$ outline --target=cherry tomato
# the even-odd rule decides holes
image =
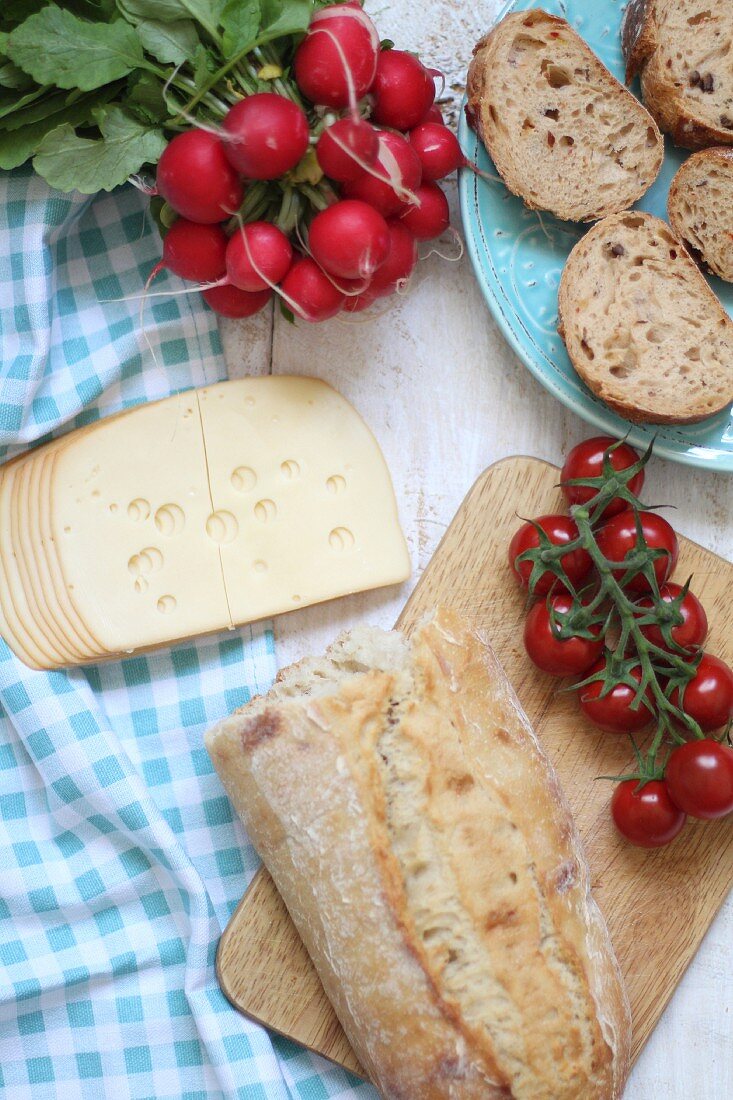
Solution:
[[[602,697],[603,681],[594,681],[580,690],[579,700],[581,708],[588,719],[601,729],[614,733],[630,733],[639,732],[649,725],[654,715],[653,696],[649,687],[637,709],[631,709],[637,692],[627,683],[620,683],[614,686],[609,693]],[[641,671],[639,665],[631,668],[631,675],[637,682],[641,682]],[[589,675],[602,671],[606,662],[602,659],[590,670]]]
[[[540,601],[533,606],[527,617],[524,633],[525,647],[530,658],[537,667],[549,674],[562,677],[581,675],[599,658],[603,648],[603,639],[593,640],[576,636],[564,640],[558,639],[553,629],[549,611],[546,602]],[[552,596],[550,602],[553,610],[566,613],[572,606],[573,601],[569,594],[561,593]],[[600,633],[600,626],[593,632]]]
[[[733,813],[733,748],[714,740],[705,739],[692,741],[680,746],[673,751],[666,766],[665,779],[670,797],[679,808],[691,816],[705,820],[712,820]]]
[[[522,585],[527,588],[532,570],[531,561],[516,562],[517,557],[524,552],[539,546],[539,535],[531,523],[527,522],[514,534],[509,547],[509,563]],[[578,529],[571,517],[560,514],[549,514],[541,516],[535,521],[547,535],[553,545],[562,546],[578,538]],[[561,560],[562,566],[570,581],[575,585],[583,579],[591,569],[592,561],[586,550],[578,548],[563,556]],[[557,578],[550,570],[541,575],[535,589],[535,595],[546,595]]]
[[[665,554],[658,557],[654,563],[654,571],[659,585],[663,584],[671,574],[677,562],[679,546],[676,534],[670,524],[662,517],[655,513],[643,511],[639,513],[644,540],[649,548],[665,550]],[[599,530],[596,537],[599,548],[609,561],[622,563],[629,553],[639,549],[637,529],[634,513],[629,508],[608,520]],[[649,581],[640,573],[630,579],[626,586],[630,591],[649,592]],[[625,574],[622,569],[615,572],[616,580],[621,580]]]
[[[679,833],[685,824],[686,816],[671,800],[665,783],[657,780],[649,781],[637,792],[638,782],[635,778],[620,783],[616,788],[611,801],[611,811],[614,823],[620,834],[631,843],[640,847],[651,848],[661,847],[671,842]]]
[[[682,623],[671,628],[671,637],[682,649],[693,649],[703,644],[708,633],[708,623],[706,613],[702,604],[692,592],[688,591],[679,606],[679,610],[682,616]],[[641,627],[641,632],[650,642],[662,648],[668,648],[659,625],[648,625]],[[668,582],[660,587],[660,594],[664,603],[670,603],[679,597],[683,587],[673,582]],[[644,596],[638,603],[639,608],[650,609],[654,608],[654,602],[650,596]]]
[[[602,475],[604,453],[618,441],[612,438],[600,436],[588,439],[575,446],[568,454],[561,472],[561,481],[582,478],[594,478]],[[640,456],[632,447],[622,442],[609,456],[613,469],[619,471],[629,468],[637,462]],[[563,492],[570,505],[587,503],[597,492],[592,487],[563,485]],[[603,517],[608,518],[624,510],[628,506],[623,499],[613,498],[603,512]],[[628,482],[628,488],[638,497],[644,483],[645,475],[642,469]]]
[[[681,697],[679,689],[675,688],[670,697],[670,701],[694,719],[705,733],[724,727],[733,717],[733,670],[722,660],[712,655],[704,653],[696,670],[695,676],[684,686]]]

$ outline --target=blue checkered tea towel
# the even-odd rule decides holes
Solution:
[[[206,727],[270,683],[276,669],[272,631],[260,625],[147,655],[64,673],[29,672],[0,641],[0,1094],[14,1100],[157,1098],[279,1100],[375,1095],[369,1087],[241,1017],[227,1003],[215,982],[214,959],[218,937],[256,868],[257,858],[233,814],[202,744]],[[89,421],[125,406],[224,378],[226,373],[214,317],[197,296],[153,297],[145,308],[147,342],[140,329],[138,300],[118,301],[138,295],[160,251],[160,240],[146,212],[146,199],[129,186],[93,199],[54,193],[28,171],[0,176],[0,457],[4,458],[52,432]],[[183,289],[180,281],[167,276],[166,288]]]

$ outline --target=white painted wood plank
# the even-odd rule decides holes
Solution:
[[[434,256],[420,265],[417,283],[403,300],[385,301],[383,315],[338,319],[320,326],[288,325],[276,316],[272,344],[272,368],[276,373],[311,374],[330,382],[352,402],[372,428],[383,449],[394,480],[402,520],[414,562],[414,577],[400,590],[366,593],[281,617],[276,623],[278,655],[282,665],[324,647],[340,630],[362,621],[390,626],[468,489],[485,466],[509,454],[530,454],[559,463],[567,449],[593,430],[560,406],[528,372],[502,339],[477,289],[467,257],[455,265]],[[625,1099],[718,1100],[733,1095],[733,898],[729,898],[636,1066]],[[490,0],[474,7],[445,0],[367,2],[383,36],[393,38],[400,48],[414,49],[447,74],[447,94],[453,93],[453,119],[474,41],[487,29],[501,3]],[[656,459],[648,475],[649,500],[677,506],[671,520],[688,536],[733,559],[733,478],[696,471]],[[225,340],[231,376],[267,372],[262,350],[268,347],[269,315],[225,326]],[[454,186],[450,187],[454,224],[459,225]]]
[[[271,370],[272,352],[272,306],[268,306],[264,311],[245,321],[221,319],[219,327],[228,374],[230,378],[269,374]]]

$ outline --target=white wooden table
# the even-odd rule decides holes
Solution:
[[[467,257],[455,264],[433,256],[420,265],[414,282],[405,298],[385,300],[383,310],[319,324],[291,326],[276,313],[266,312],[249,321],[226,323],[222,332],[230,375],[305,374],[320,377],[342,392],[362,414],[380,442],[391,471],[414,566],[413,578],[400,589],[368,593],[281,616],[275,625],[279,663],[321,651],[339,631],[361,620],[390,627],[468,489],[482,470],[501,457],[524,453],[560,463],[569,446],[595,431],[564,408],[539,385],[505,343],[480,296]],[[716,920],[634,1070],[624,1100],[722,1100],[733,1097],[733,894]],[[412,49],[446,74],[446,106],[455,124],[472,46],[492,22],[502,0],[481,0],[475,7],[456,0],[393,0],[392,4],[373,0],[366,4],[384,37],[391,37],[400,48]],[[733,558],[733,479],[655,459],[647,477],[656,499],[678,507],[675,523],[683,533],[724,556]],[[454,183],[450,188],[454,225],[460,226]]]

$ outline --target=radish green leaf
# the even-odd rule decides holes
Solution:
[[[68,123],[53,130],[42,141],[33,162],[34,168],[52,186],[64,191],[77,190],[86,194],[92,194],[100,190],[108,191],[123,183],[146,163],[157,161],[166,145],[166,141],[162,131],[146,126],[119,107],[113,106],[94,113],[103,137],[97,140],[79,137]]]

